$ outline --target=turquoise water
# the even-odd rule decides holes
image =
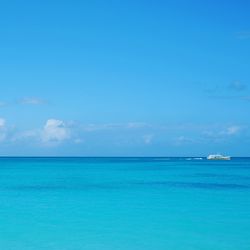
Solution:
[[[178,158],[0,158],[0,249],[9,250],[156,250],[250,250],[250,158],[236,158],[230,161],[213,161]]]

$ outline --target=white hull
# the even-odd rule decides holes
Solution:
[[[230,156],[216,155],[210,155],[206,158],[209,160],[231,160],[231,157]]]

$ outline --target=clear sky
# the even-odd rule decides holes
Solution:
[[[169,156],[206,155],[210,153],[221,153],[238,156],[250,156],[250,2],[246,0],[163,1],[157,0],[95,1],[57,0],[30,1],[4,0],[0,4],[0,155],[39,155],[82,156]]]

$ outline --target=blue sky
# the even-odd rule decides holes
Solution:
[[[218,152],[238,156],[250,156],[250,34],[249,1],[135,1],[63,1],[25,1],[1,1],[0,16],[0,155],[55,155],[66,156],[70,155],[89,156],[170,156],[205,155]]]

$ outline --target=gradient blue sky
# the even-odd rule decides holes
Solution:
[[[129,1],[79,1],[71,0],[17,1],[7,0],[0,3],[0,155],[121,156],[168,156],[205,155],[218,152],[238,156],[250,156],[250,2],[241,0],[217,1],[157,1]]]

